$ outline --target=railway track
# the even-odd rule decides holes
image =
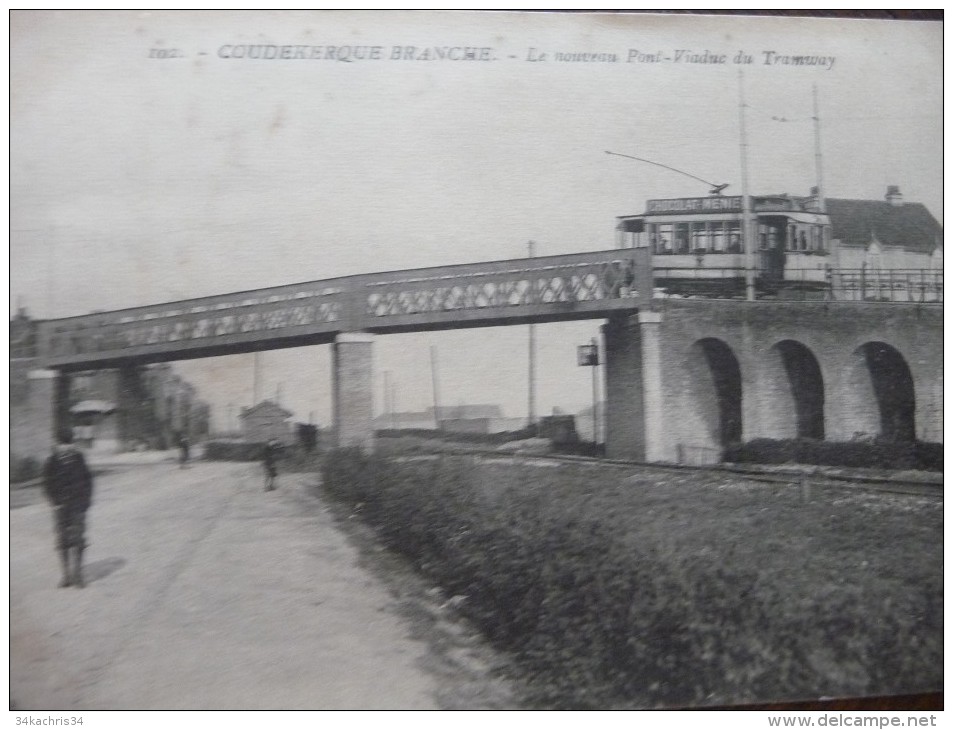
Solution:
[[[802,489],[827,488],[919,496],[943,500],[943,476],[939,474],[935,480],[905,479],[901,476],[888,476],[849,472],[826,472],[823,467],[806,466],[800,467],[761,468],[755,465],[722,464],[701,466],[651,463],[625,460],[557,454],[536,454],[524,452],[475,449],[442,449],[437,453],[398,457],[407,460],[418,460],[435,458],[441,455],[475,456],[492,461],[510,461],[515,460],[549,463],[568,463],[627,469],[639,468],[670,472],[677,471],[686,472],[736,475],[747,479],[766,483],[795,485]]]

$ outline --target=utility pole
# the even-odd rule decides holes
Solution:
[[[745,283],[747,301],[753,301],[755,297],[753,259],[753,249],[751,217],[751,204],[748,192],[747,138],[743,73],[739,68],[739,106],[742,202],[742,238],[744,249]]]
[[[254,355],[253,390],[253,405],[257,405],[260,401],[261,395],[261,352],[255,352]]]
[[[439,410],[440,406],[439,391],[439,385],[437,365],[436,347],[431,344],[430,351],[432,378],[433,402],[435,426],[438,431],[440,427]]]
[[[592,368],[592,392],[593,414],[593,443],[598,445],[599,441],[598,395],[598,380],[599,346],[596,338],[592,338],[590,343],[595,353],[595,362]]]
[[[528,426],[531,427],[535,425],[536,421],[535,373],[536,368],[535,357],[535,325],[530,323],[529,328],[528,359]],[[529,258],[535,257],[535,241],[528,241],[528,254]]]
[[[815,160],[817,185],[818,209],[820,213],[826,213],[826,208],[823,184],[821,144],[819,109],[817,87],[816,83],[812,86],[813,96],[813,114],[814,128]]]

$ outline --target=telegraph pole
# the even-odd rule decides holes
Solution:
[[[440,403],[439,394],[439,387],[436,348],[431,344],[430,351],[431,360],[432,380],[433,400],[435,425],[438,431],[440,427],[439,412]]]
[[[814,129],[815,159],[817,186],[818,209],[821,214],[826,213],[826,208],[824,194],[822,170],[822,161],[819,110],[817,87],[816,83],[812,86],[813,96],[813,115]]]
[[[535,425],[536,421],[535,377],[535,325],[529,324],[528,360],[528,426],[531,427]],[[529,258],[535,257],[535,241],[528,241],[528,254]]]
[[[599,345],[596,338],[592,338],[590,343],[595,353],[595,362],[592,367],[592,392],[593,414],[593,443],[598,445],[599,441],[598,395],[598,381]]]
[[[744,256],[746,299],[752,302],[755,298],[753,258],[753,249],[751,215],[751,205],[748,192],[747,138],[745,112],[746,107],[744,93],[743,72],[739,68],[739,105],[742,205],[742,238],[744,249]]]
[[[253,391],[253,405],[257,405],[260,401],[261,395],[261,352],[255,352],[254,355]]]

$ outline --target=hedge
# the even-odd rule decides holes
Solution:
[[[253,442],[234,440],[214,440],[206,442],[204,456],[205,460],[220,461],[257,461],[263,458],[265,442]]]
[[[923,442],[900,442],[883,440],[839,442],[815,440],[805,438],[780,440],[761,438],[727,447],[722,460],[735,463],[775,464],[792,463],[862,468],[943,471],[943,444]]]
[[[323,464],[323,489],[375,528],[384,546],[403,554],[450,595],[466,596],[459,609],[499,648],[511,654],[529,679],[531,705],[551,709],[596,709],[713,704],[819,695],[833,690],[857,694],[859,685],[876,689],[894,686],[897,680],[928,681],[934,657],[924,650],[910,654],[912,626],[890,606],[868,605],[850,590],[798,594],[795,607],[783,581],[763,581],[754,566],[714,553],[704,556],[638,539],[616,515],[639,504],[617,505],[610,499],[595,503],[571,490],[523,490],[478,483],[476,461],[456,456],[403,464],[346,448],[329,452]],[[930,595],[919,603],[925,622],[942,624],[942,595]],[[842,682],[841,673],[863,666],[863,678]]]

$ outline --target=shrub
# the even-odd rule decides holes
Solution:
[[[263,458],[265,444],[261,442],[252,442],[237,440],[215,440],[206,442],[205,449],[205,459],[216,461],[255,461]]]
[[[871,442],[863,441],[835,442],[801,438],[780,440],[760,438],[741,444],[735,444],[726,448],[723,455],[725,461],[740,463],[772,464],[795,463],[831,466],[909,470],[914,469],[942,471],[942,445],[922,442],[899,442],[876,439]]]
[[[937,443],[923,442],[917,441],[915,447],[916,460],[920,468],[931,471],[943,471],[943,443]]]
[[[552,475],[555,470],[512,475],[519,488],[482,473],[479,460],[456,456],[413,462],[395,462],[354,449],[331,450],[323,464],[323,489],[375,528],[384,546],[403,554],[450,595],[464,596],[459,609],[499,648],[510,653],[526,673],[533,705],[557,710],[713,704],[832,694],[855,694],[895,687],[897,681],[935,682],[943,645],[923,645],[923,626],[942,627],[942,588],[930,587],[914,598],[924,623],[910,624],[890,601],[868,599],[853,587],[792,589],[787,580],[763,579],[760,552],[751,563],[707,547],[700,553],[644,537],[631,523],[651,501],[632,501],[635,488],[599,494],[589,485],[593,472],[579,472],[572,489]],[[845,536],[848,554],[857,546],[825,508],[812,515],[818,535]],[[753,533],[748,515],[738,518],[746,531],[732,539],[744,545]],[[733,530],[721,524],[738,510],[723,508],[717,521],[719,534]],[[777,516],[768,518],[768,540],[775,539]]]
[[[537,435],[537,426],[530,426],[519,430],[490,433],[477,433],[446,431],[438,429],[380,429],[375,432],[377,436],[388,437],[415,436],[423,438],[462,443],[475,444],[498,445],[512,441],[532,438]]]

